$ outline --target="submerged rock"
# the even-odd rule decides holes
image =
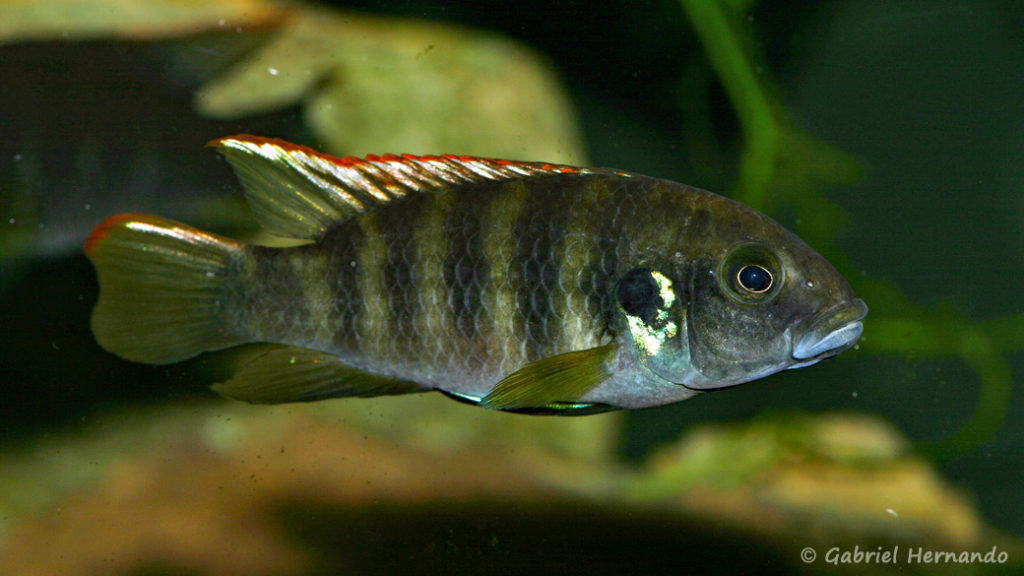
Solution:
[[[359,573],[431,572],[426,567],[479,572],[494,563],[546,573],[621,573],[632,568],[661,572],[681,561],[713,571],[753,563],[779,573],[828,567],[828,563],[805,564],[798,559],[801,548],[850,544],[976,550],[997,546],[1019,565],[1024,546],[988,528],[965,496],[949,485],[884,422],[857,414],[800,415],[770,414],[746,423],[700,425],[654,455],[639,469],[630,469],[615,455],[621,417],[616,414],[567,419],[516,416],[474,409],[429,395],[266,408],[221,402],[112,416],[78,432],[49,438],[0,462],[0,505],[6,525],[0,536],[0,573],[12,575],[46,573],[104,575],[151,573],[315,575],[357,569]],[[939,573],[944,566],[913,565],[918,573]],[[903,562],[878,568],[896,571],[909,567]]]

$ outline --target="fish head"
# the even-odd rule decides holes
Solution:
[[[622,275],[617,294],[629,338],[636,349],[640,363],[656,377],[695,390],[710,390],[747,382],[786,369],[807,366],[851,348],[859,338],[867,308],[836,269],[806,243],[769,218],[739,204],[720,197],[683,239],[689,250],[675,250],[675,258],[662,259],[659,264],[635,268]]]
[[[786,369],[807,366],[835,355],[853,346],[861,334],[867,307],[833,265],[798,237],[764,215],[734,203],[721,203],[727,217],[712,220],[699,258],[692,262],[687,313],[690,360],[698,377],[686,385],[696,389],[713,389],[749,381]]]

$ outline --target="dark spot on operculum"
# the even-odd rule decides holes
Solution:
[[[652,273],[652,269],[644,268],[634,268],[625,274],[619,281],[616,294],[621,308],[626,314],[639,318],[646,324],[650,325],[655,322],[659,309],[664,306],[664,302],[659,293],[659,286]]]

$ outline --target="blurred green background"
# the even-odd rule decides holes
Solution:
[[[31,28],[32,10],[0,14],[0,193],[0,440],[6,452],[70,431],[94,431],[113,412],[210,401],[206,385],[226,372],[214,356],[163,368],[124,363],[98,349],[86,328],[97,286],[79,247],[93,224],[116,211],[149,211],[241,235],[252,227],[229,171],[203,144],[209,139],[239,132],[282,137],[339,153],[473,153],[608,166],[679,181],[735,197],[769,213],[833,260],[871,308],[860,347],[830,362],[657,409],[626,413],[612,440],[618,459],[638,466],[655,450],[703,422],[745,422],[770,413],[847,411],[877,416],[891,424],[1001,531],[1024,535],[1024,420],[1017,382],[1024,370],[1024,142],[1024,5],[1008,1],[927,0],[911,3],[862,1],[786,2],[668,0],[513,2],[353,1],[316,4],[317,13],[370,14],[386,20],[340,15],[347,33],[331,34],[324,18],[312,18],[290,37],[271,8],[167,26],[128,24],[113,33],[107,23],[79,35],[57,25]],[[418,20],[457,28],[425,33],[413,30]]]

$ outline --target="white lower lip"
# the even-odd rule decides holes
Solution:
[[[795,347],[793,353],[793,357],[798,360],[808,360],[815,359],[833,350],[842,350],[848,347],[859,338],[863,330],[862,322],[858,321],[843,326],[833,331],[824,337],[816,340],[805,337],[801,339]]]

